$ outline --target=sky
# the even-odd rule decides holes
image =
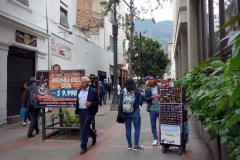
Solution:
[[[163,2],[163,8],[161,9],[160,7],[156,10],[153,12],[153,16],[156,22],[167,20],[173,20],[172,13],[172,5],[170,4],[170,0]],[[145,2],[149,0],[135,0],[134,3],[137,7],[137,8],[141,8],[141,6],[148,6],[150,5]],[[150,13],[146,15],[141,15],[141,18],[149,19],[153,18],[152,17]],[[154,3],[156,7],[156,0],[150,0],[153,5]],[[127,0],[126,1],[129,5],[129,0]]]

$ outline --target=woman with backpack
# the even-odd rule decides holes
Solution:
[[[26,94],[26,88],[30,85],[26,82],[24,82],[22,88],[21,88],[22,102],[22,106],[25,110],[25,116],[23,122],[23,126],[27,126],[25,125],[30,124],[31,120],[30,114],[28,110],[27,110],[25,106],[24,108],[24,101]],[[28,117],[29,122],[27,124],[26,121]]]
[[[120,102],[122,105],[122,109],[125,114],[126,112],[125,128],[126,126],[126,136],[128,143],[128,149],[130,150],[137,151],[141,151],[145,150],[143,148],[139,146],[140,131],[141,125],[141,118],[140,114],[139,105],[142,105],[142,96],[139,91],[134,80],[130,78],[128,78],[125,83],[125,88],[121,91],[120,96]],[[134,146],[132,146],[131,135],[131,127],[133,122],[133,124],[135,129],[134,136]]]

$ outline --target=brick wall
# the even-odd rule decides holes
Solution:
[[[76,19],[77,25],[89,38],[91,34],[91,33],[98,32],[99,32],[99,28],[104,27],[104,17],[99,11],[99,13],[95,11],[93,13],[92,8],[92,0],[78,0],[77,5],[77,17]]]

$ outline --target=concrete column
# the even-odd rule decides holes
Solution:
[[[175,74],[177,80],[179,78],[178,69],[178,54],[176,54],[175,59]]]
[[[181,33],[181,75],[182,73],[181,78],[184,74],[184,73],[188,68],[188,44],[187,37],[187,33]]]
[[[178,71],[179,75],[178,75],[180,79],[182,76],[182,70],[181,67],[182,69],[181,59],[182,55],[181,50],[181,44],[178,44]]]
[[[0,42],[0,75],[1,79],[0,88],[0,121],[0,125],[6,124],[7,122],[7,59],[9,47],[10,46],[6,43],[4,43]]]
[[[197,5],[196,1],[192,0],[187,0],[187,29],[188,35],[187,33],[188,39],[188,68],[191,69],[198,64],[198,37],[197,30],[198,32],[197,23]]]

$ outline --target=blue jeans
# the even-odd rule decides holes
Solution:
[[[151,128],[154,140],[158,140],[158,136],[157,132],[156,125],[157,118],[159,118],[159,111],[158,110],[156,111],[152,111],[150,110],[149,112],[150,116]]]
[[[135,129],[134,136],[134,145],[137,146],[139,145],[140,132],[141,124],[141,119],[139,107],[138,109],[137,107],[133,113],[128,113],[125,121],[126,132],[126,136],[128,143],[128,145],[132,145],[131,137],[131,133],[132,121]]]
[[[103,104],[106,105],[106,101],[107,93],[106,91],[104,96],[103,94]]]
[[[104,95],[99,95],[100,106],[102,106],[103,96]]]
[[[96,136],[97,136],[95,132],[94,133],[90,127],[92,118],[93,118],[93,115],[90,114],[88,110],[89,109],[79,109],[80,121],[82,128],[82,136],[81,147],[83,150],[87,149],[88,137],[89,135],[92,138],[96,138]]]

